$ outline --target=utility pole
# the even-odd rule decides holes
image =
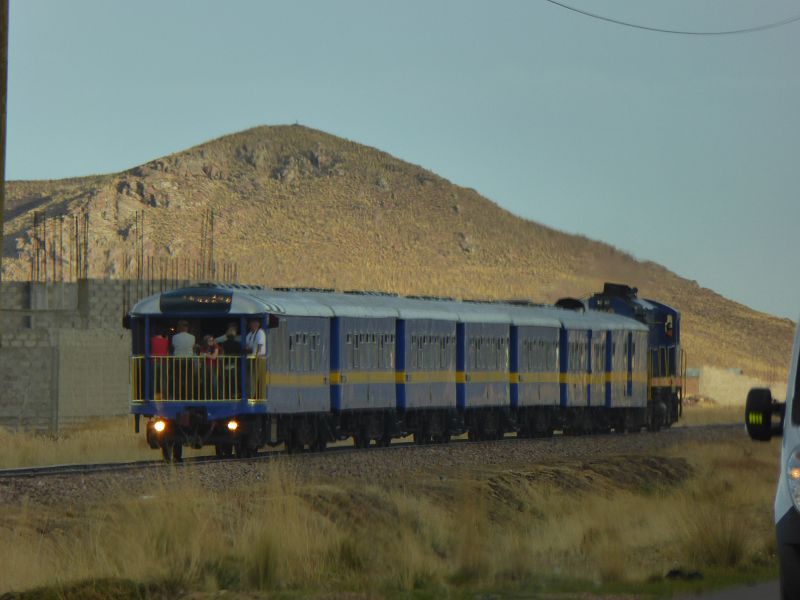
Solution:
[[[2,283],[2,258],[4,217],[5,195],[5,170],[7,91],[8,54],[9,0],[0,0],[0,283]]]

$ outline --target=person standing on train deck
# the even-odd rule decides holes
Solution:
[[[237,331],[237,326],[235,322],[230,322],[224,335],[215,338],[215,342],[221,345],[223,369],[222,368],[223,380],[222,390],[227,399],[239,399],[238,377],[237,379],[239,357],[243,353],[241,342],[241,337]]]
[[[165,335],[162,328],[158,327],[155,333],[150,339],[150,355],[152,360],[153,370],[153,400],[160,400],[165,397],[166,387],[166,381],[167,357],[169,354],[169,341]]]
[[[174,357],[190,357],[194,355],[194,350],[196,342],[195,336],[189,333],[189,325],[187,321],[181,320],[178,324],[178,332],[172,338],[172,345]]]
[[[248,324],[249,331],[246,337],[246,347],[248,354],[254,355],[257,357],[266,357],[266,335],[258,319],[251,319]]]
[[[240,337],[237,332],[238,323],[234,321],[230,321],[227,326],[226,332],[223,335],[216,337],[214,341],[218,344],[223,345],[223,350],[225,341],[234,341],[238,344],[240,341]],[[235,352],[225,352],[231,354],[239,354],[238,350]]]
[[[245,339],[245,347],[248,354],[254,356],[255,360],[251,363],[250,370],[250,398],[255,399],[261,399],[264,394],[264,385],[266,369],[266,335],[258,319],[251,319],[248,324],[249,331]]]
[[[172,384],[173,397],[184,400],[194,396],[194,379],[195,367],[193,358],[196,341],[195,336],[189,333],[189,325],[187,321],[182,320],[178,322],[178,332],[172,338],[173,358],[168,377]]]

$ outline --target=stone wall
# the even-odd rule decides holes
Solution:
[[[129,401],[128,366],[130,347],[130,333],[122,327],[122,317],[139,299],[162,290],[187,285],[188,281],[166,282],[154,281],[82,280],[76,283],[3,282],[0,291],[0,426],[15,429],[51,431],[95,417],[104,417],[127,414]]]

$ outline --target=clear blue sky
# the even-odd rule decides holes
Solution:
[[[227,133],[258,125],[297,122],[376,147],[432,170],[458,184],[473,188],[515,213],[562,230],[609,242],[641,259],[650,259],[754,308],[795,319],[800,311],[799,243],[800,215],[800,23],[759,33],[724,37],[687,37],[644,32],[590,19],[539,0],[469,1],[213,1],[11,0],[7,176],[11,179],[55,178],[121,170]],[[782,19],[800,11],[797,0],[569,0],[573,5],[618,18],[665,27],[693,29],[737,28]]]

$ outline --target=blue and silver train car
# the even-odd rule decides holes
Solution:
[[[606,283],[602,292],[592,295],[587,302],[589,309],[610,312],[637,320],[646,325],[649,331],[647,346],[649,409],[648,423],[651,429],[657,429],[663,426],[669,427],[681,417],[686,373],[686,357],[681,347],[680,334],[680,313],[676,309],[654,300],[639,298],[637,289],[623,284]]]
[[[524,437],[551,435],[556,429],[567,433],[635,430],[647,424],[647,327],[636,320],[602,312],[496,302],[466,302],[444,299],[407,298],[375,293],[338,293],[314,290],[275,290],[233,285],[203,284],[155,295],[136,304],[127,319],[132,333],[131,404],[137,427],[144,418],[150,446],[162,449],[166,460],[179,459],[184,446],[215,445],[218,455],[249,455],[265,445],[285,444],[289,451],[322,450],[329,442],[352,437],[357,446],[386,445],[394,438],[412,435],[417,443],[444,442],[465,432],[472,440],[495,439],[513,431]],[[256,356],[247,341],[260,329],[267,347]],[[222,348],[211,354],[199,346],[210,335]]]

